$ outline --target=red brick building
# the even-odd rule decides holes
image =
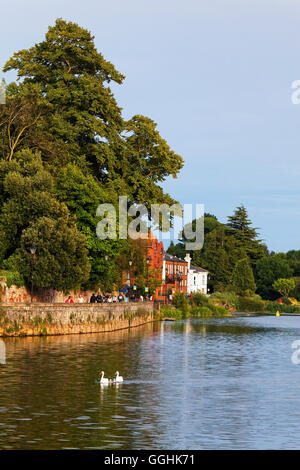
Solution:
[[[155,289],[155,295],[156,299],[159,294],[160,287],[162,283],[163,270],[164,254],[164,249],[162,241],[158,243],[157,237],[150,232],[149,237],[146,241],[146,251],[147,273],[147,278],[145,283],[150,285],[154,283],[154,282],[160,286]]]
[[[166,253],[164,257],[162,275],[162,283],[161,287],[157,289],[157,300],[167,301],[170,292],[173,296],[175,292],[182,292],[187,295],[188,275],[188,263],[184,260]]]
[[[157,237],[150,232],[148,239],[140,240],[144,248],[146,267],[146,271],[145,286],[151,289],[151,287],[155,285],[155,299],[160,301],[167,302],[170,292],[173,296],[175,292],[182,292],[187,295],[188,279],[188,262],[164,252],[163,242],[157,240]],[[136,281],[131,273],[131,275],[127,274],[128,279],[131,278],[131,286],[135,285]]]

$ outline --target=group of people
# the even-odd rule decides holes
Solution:
[[[65,300],[65,303],[74,303],[74,301],[72,297],[71,296],[67,296],[69,297]],[[78,302],[80,303],[84,303],[84,301],[85,301],[83,296],[81,294],[78,298]]]
[[[102,296],[99,292],[97,295],[94,293],[93,293],[90,299],[90,303],[115,303],[119,301],[120,302],[124,301],[124,298],[122,294],[120,292],[118,296],[115,295],[111,296],[110,294],[104,295]]]
[[[126,295],[120,292],[116,295],[106,294],[104,295],[93,293],[90,298],[89,303],[106,303],[129,302],[138,302],[136,301],[143,302],[144,300],[143,294],[139,296],[134,293]],[[81,294],[76,301],[79,303],[86,303],[84,298]],[[69,296],[65,301],[65,303],[74,303],[73,297]],[[153,295],[146,299],[151,301],[154,300]]]

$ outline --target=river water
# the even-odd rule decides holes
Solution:
[[[279,316],[233,317],[156,323],[114,333],[26,338],[5,338],[6,364],[0,364],[0,448],[9,449],[271,449],[300,449],[300,366],[291,361],[293,341],[300,339],[300,316]],[[112,376],[117,368],[125,381],[120,385],[100,386],[98,372],[104,370],[106,376]]]

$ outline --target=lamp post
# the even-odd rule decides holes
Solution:
[[[109,254],[107,253],[106,252],[104,256],[105,258],[106,263],[107,262],[109,258]]]
[[[131,288],[131,272],[132,260],[129,260],[129,278],[130,284],[129,282]]]
[[[31,272],[31,304],[33,301],[33,284],[34,266],[34,259],[36,252],[36,247],[33,243],[32,246],[30,248],[30,252],[32,257]]]

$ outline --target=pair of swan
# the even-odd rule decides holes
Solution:
[[[107,385],[113,383],[118,383],[123,382],[123,377],[119,375],[119,373],[120,372],[116,371],[115,376],[113,379],[105,378],[104,375],[104,371],[101,371],[100,376],[101,374],[100,383],[101,384],[105,384]]]

